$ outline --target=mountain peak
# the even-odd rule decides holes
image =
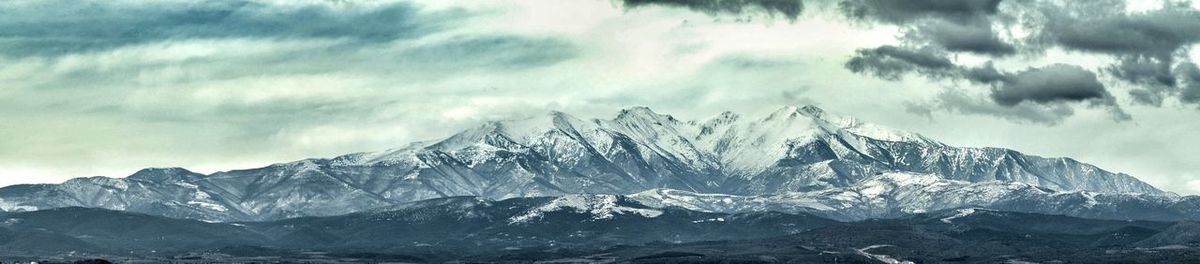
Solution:
[[[618,116],[633,115],[659,115],[648,107],[644,106],[634,106],[632,107],[624,108],[619,111]]]
[[[728,119],[736,119],[740,117],[740,115],[734,112],[730,111],[723,111],[715,117],[713,118]]]
[[[163,181],[164,180],[184,178],[194,176],[199,176],[199,174],[180,167],[165,167],[163,168],[148,168],[142,169],[127,177],[127,178],[135,180]]]
[[[824,110],[816,106],[812,105],[804,105],[798,109],[798,111],[811,117],[820,118],[825,112]]]
[[[789,105],[772,112],[765,120],[771,120],[783,118],[788,119],[804,116],[816,119],[823,119],[827,113],[822,109],[812,105],[795,106]]]
[[[624,109],[619,112],[616,119],[618,120],[631,119],[646,119],[658,121],[664,121],[676,122],[679,121],[670,115],[660,114],[645,106],[636,106]]]
[[[785,119],[796,117],[799,113],[797,112],[798,108],[794,106],[786,106],[776,110],[769,114],[764,120],[768,120]]]
[[[694,123],[700,126],[700,131],[698,136],[704,136],[709,135],[715,133],[718,127],[732,124],[740,120],[742,118],[739,114],[729,111],[725,111],[702,122]]]

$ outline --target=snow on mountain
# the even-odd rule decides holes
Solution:
[[[791,192],[761,196],[747,196],[720,194],[707,194],[665,189],[650,190],[628,196],[632,200],[655,208],[678,207],[696,211],[725,213],[771,211],[794,213],[806,213],[846,221],[880,218],[894,218],[912,214],[958,209],[983,208],[1007,211],[1065,215],[1088,218],[1130,220],[1160,220],[1169,221],[1200,218],[1196,205],[1197,198],[1166,195],[1123,193],[1108,194],[1085,191],[1061,192],[1025,183],[992,181],[975,183],[945,179],[935,175],[902,173],[887,173],[868,178],[853,186],[806,192]]]
[[[246,218],[244,213],[227,208],[220,190],[202,182],[205,176],[179,168],[152,168],[142,170],[128,177],[119,179],[103,177],[76,178],[60,184],[15,185],[0,189],[3,194],[0,200],[10,208],[0,208],[6,211],[28,211],[73,206],[102,208],[140,212],[149,212],[170,217],[187,218],[210,221],[223,221]]]
[[[541,218],[545,213],[561,211],[567,211],[590,214],[592,218],[597,220],[604,219],[610,219],[616,214],[634,214],[650,218],[656,217],[662,214],[663,211],[646,208],[639,208],[631,207],[625,203],[618,203],[619,200],[624,198],[614,195],[580,195],[566,195],[555,199],[539,207],[530,210],[523,214],[511,217],[509,223],[523,223]]]
[[[289,217],[337,215],[427,199],[458,196],[474,196],[489,199],[559,196],[574,194],[634,194],[651,190],[672,189],[692,193],[713,193],[753,201],[767,197],[786,197],[794,201],[789,205],[819,210],[838,210],[848,203],[881,207],[860,213],[865,216],[889,215],[883,207],[916,203],[941,204],[906,191],[949,192],[943,196],[966,200],[1003,197],[1003,193],[955,193],[962,184],[994,186],[990,191],[1015,192],[1007,187],[1066,192],[1085,191],[1102,195],[1123,194],[1170,195],[1130,176],[1111,172],[1067,158],[1044,158],[999,148],[957,148],[912,134],[833,114],[812,106],[788,106],[760,118],[725,112],[704,120],[685,121],[641,107],[624,109],[611,119],[581,119],[562,112],[552,112],[523,119],[487,122],[440,140],[414,143],[386,151],[357,153],[326,159],[310,159],[255,168],[202,175],[179,169],[148,169],[125,178],[94,177],[73,179],[62,184],[20,185],[0,188],[0,205],[18,210],[80,206],[95,207],[215,221],[280,219]],[[928,207],[913,205],[898,212],[910,212]],[[890,198],[899,198],[909,203],[894,203]]]
[[[965,209],[961,209],[955,210],[958,212],[957,213],[951,216],[940,218],[939,221],[950,224],[955,219],[965,217],[973,214],[977,211],[976,210],[975,208],[963,208]]]

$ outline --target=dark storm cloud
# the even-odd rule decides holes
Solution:
[[[896,81],[911,72],[934,79],[959,79],[990,86],[1002,83],[1010,85],[1019,80],[988,65],[974,67],[958,65],[950,59],[961,53],[968,53],[992,59],[1003,59],[1018,54],[1039,54],[1057,48],[1089,54],[1112,55],[1116,60],[1099,73],[1133,85],[1128,92],[1133,103],[1160,106],[1168,99],[1176,98],[1183,103],[1200,103],[1195,100],[1183,98],[1186,83],[1180,81],[1188,69],[1176,69],[1188,46],[1200,42],[1200,12],[1183,1],[1167,1],[1159,8],[1146,11],[1128,12],[1125,0],[1063,1],[1036,0],[811,0],[804,2],[819,10],[831,3],[837,12],[854,22],[898,26],[902,34],[898,43],[871,49],[861,49],[845,63],[845,67],[854,72]],[[806,7],[799,1],[740,1],[624,0],[627,6],[657,5],[683,7],[710,13],[739,13],[746,9],[755,9],[784,14],[793,19]],[[1012,33],[1014,28],[1020,28],[1029,35]],[[1051,94],[1064,91],[1053,90],[1046,93]]]
[[[10,55],[50,55],[89,51],[150,42],[197,38],[253,38],[296,39],[313,38],[346,39],[357,42],[382,42],[421,36],[437,30],[453,18],[463,15],[459,12],[447,11],[434,14],[422,13],[409,3],[390,3],[379,6],[361,7],[350,4],[320,4],[281,6],[249,1],[209,1],[185,4],[156,2],[136,3],[117,1],[77,1],[53,0],[37,2],[19,1],[0,3],[0,52]]]
[[[906,102],[908,103],[903,104],[904,110],[908,113],[920,116],[927,118],[932,122],[934,119],[933,114],[935,109],[931,106],[926,104],[922,104],[910,102]]]
[[[1177,79],[1168,62],[1153,58],[1138,56],[1129,56],[1121,59],[1116,63],[1110,66],[1107,70],[1113,77],[1131,83],[1140,85],[1142,87],[1129,92],[1135,102],[1148,105],[1161,106],[1167,96],[1177,90]]]
[[[1065,48],[1077,50],[1120,55],[1139,55],[1165,59],[1185,45],[1200,42],[1200,11],[1186,7],[1174,7],[1140,13],[1126,14],[1121,9],[1101,8],[1084,9],[1101,12],[1081,12],[1077,10],[1066,10],[1055,8],[1047,8],[1041,12],[1046,16],[1046,22],[1041,31],[1041,37]]]
[[[1063,6],[1044,6],[1034,12],[1044,19],[1044,23],[1033,43],[1044,48],[1056,46],[1071,50],[1112,55],[1117,57],[1117,61],[1112,64],[1108,70],[1112,77],[1138,86],[1129,92],[1134,102],[1148,105],[1161,106],[1166,99],[1174,95],[1180,95],[1181,84],[1178,80],[1185,71],[1171,68],[1181,56],[1180,52],[1190,45],[1200,42],[1200,11],[1179,3],[1169,4],[1161,9],[1132,13],[1125,13],[1122,1],[1098,1],[1077,3]],[[1180,102],[1191,103],[1195,102],[1180,98]]]
[[[719,14],[723,13],[734,14],[742,14],[748,12],[763,12],[773,16],[778,15],[794,21],[804,10],[804,1],[800,0],[622,0],[626,7],[631,8],[654,5],[685,8],[709,14]]]
[[[981,66],[965,68],[961,70],[962,76],[965,79],[978,84],[988,84],[1004,82],[1010,79],[1009,76],[996,69],[990,61]]]
[[[843,14],[852,19],[861,21],[893,24],[906,29],[910,37],[903,39],[909,46],[927,45],[939,47],[951,52],[966,52],[1001,56],[1015,53],[1016,49],[1012,44],[1006,43],[999,38],[992,28],[992,18],[999,10],[1000,0],[847,0],[838,4]]]
[[[1101,72],[1119,80],[1135,85],[1129,93],[1135,103],[1159,106],[1168,98],[1177,96],[1182,103],[1197,103],[1196,99],[1186,97],[1186,74],[1191,70],[1176,62],[1189,45],[1200,42],[1200,12],[1182,3],[1170,3],[1157,10],[1128,13],[1124,1],[1108,0],[1079,2],[1025,1],[1006,1],[1007,7],[1001,7],[1001,1],[886,1],[848,0],[839,6],[847,16],[856,19],[896,25],[907,31],[900,42],[910,50],[947,59],[962,51],[997,59],[1025,50],[1036,53],[1058,48],[1087,53],[1111,55],[1117,59]],[[1002,107],[1014,107],[1025,102],[1040,104],[1079,102],[1107,106],[1119,120],[1128,119],[1096,74],[1076,66],[1054,65],[1039,69],[1029,69],[1014,74],[999,71],[990,63],[974,67],[940,63],[931,66],[913,63],[898,56],[883,56],[872,49],[859,50],[846,66],[850,71],[872,75],[894,81],[906,73],[915,73],[934,79],[960,79],[991,87],[990,100]],[[1034,34],[1024,39],[1003,40],[992,27],[1019,27],[1030,28]],[[968,109],[961,104],[948,104],[961,110]],[[1027,117],[1051,117],[1057,115],[1023,115]],[[966,113],[983,113],[983,111],[959,111]],[[988,111],[993,114],[1000,114],[1006,111]],[[1071,115],[1067,111],[1056,111],[1061,114]],[[1026,119],[1053,120],[1045,118],[1022,118]]]
[[[899,80],[905,73],[916,72],[928,76],[940,76],[953,71],[957,66],[942,54],[934,50],[926,49],[920,50],[886,45],[876,48],[858,50],[854,56],[845,63],[845,67],[853,72],[869,74],[888,80]]]
[[[1006,106],[1013,106],[1028,101],[1042,104],[1063,101],[1072,102],[1105,98],[1109,95],[1104,85],[1100,83],[1095,74],[1078,66],[1062,64],[1055,64],[1040,68],[1031,68],[1017,73],[993,88],[991,96],[996,103]]]
[[[1034,120],[1034,117],[1063,117],[1071,115],[1074,111],[1063,111],[1059,108],[1069,107],[1067,103],[1082,103],[1086,106],[1096,108],[1104,108],[1110,113],[1114,120],[1121,121],[1131,120],[1133,118],[1121,108],[1095,73],[1078,66],[1065,64],[1053,64],[1038,68],[1031,68],[1012,74],[1007,74],[996,71],[999,75],[992,75],[990,65],[966,71],[968,75],[974,71],[974,77],[988,76],[995,77],[991,83],[990,97],[996,105],[1011,108],[1021,118]],[[1041,115],[1034,115],[1036,110],[1040,111]]]
[[[1058,124],[1063,118],[1074,114],[1068,103],[1086,103],[1087,107],[1106,107],[1116,120],[1127,120],[1132,118],[1118,106],[1106,87],[1093,72],[1074,65],[1056,64],[1040,68],[1030,68],[1013,74],[996,69],[991,62],[975,67],[958,66],[935,50],[927,49],[919,50],[888,46],[860,50],[845,64],[846,68],[854,72],[868,74],[889,80],[899,80],[904,74],[913,73],[933,79],[966,80],[972,83],[989,86],[988,100],[965,98],[975,93],[950,93],[942,95],[938,104],[907,108],[912,109],[924,109],[939,108],[966,114],[979,114],[1002,116],[1008,119],[1048,125]],[[924,111],[909,111],[928,116]]]
[[[1124,1],[1112,0],[1078,2],[1024,1],[1006,1],[1010,8],[1000,8],[1001,1],[885,1],[851,0],[841,3],[842,11],[851,18],[898,25],[909,30],[901,42],[915,50],[929,50],[939,48],[949,53],[966,52],[997,58],[1013,54],[1022,48],[1037,52],[1057,47],[1069,50],[1117,56],[1117,60],[1102,73],[1136,86],[1130,92],[1133,102],[1159,106],[1167,98],[1184,95],[1184,84],[1178,81],[1188,69],[1171,69],[1186,46],[1200,42],[1200,12],[1182,3],[1171,3],[1158,10],[1127,13]],[[936,79],[959,78],[980,84],[989,84],[997,89],[992,98],[998,103],[1011,105],[1021,97],[1005,93],[1025,86],[1013,86],[1024,80],[1016,75],[1006,75],[990,65],[979,67],[953,66],[921,67],[917,64],[902,64],[892,60],[877,59],[879,55],[861,51],[846,67],[852,71],[894,80],[903,73],[914,72]],[[1048,88],[1043,95],[1063,95],[1055,98],[1067,99],[1073,96],[1089,98],[1110,97],[1092,73],[1082,74],[1086,70],[1058,67],[1052,71],[1073,73],[1072,79],[1054,79],[1060,81],[1073,81],[1071,88],[1091,87],[1087,89]],[[1011,18],[1019,16],[1033,22],[1020,26],[1031,26],[1035,34],[1029,38],[1010,43],[998,37],[993,26],[1016,26]],[[1025,71],[1023,76],[1032,77],[1042,75],[1035,71]],[[1193,104],[1197,101],[1179,97],[1181,102]],[[1002,14],[1002,9],[1012,14]]]
[[[1177,67],[1177,70],[1182,78],[1182,82],[1181,100],[1187,103],[1200,103],[1200,68],[1194,63],[1190,62],[1186,62]]]
[[[956,21],[974,21],[997,12],[1000,0],[848,0],[840,1],[818,0],[678,0],[620,0],[627,8],[636,8],[646,6],[659,6],[685,8],[709,14],[741,14],[749,12],[763,12],[773,15],[778,15],[794,20],[804,12],[806,7],[805,3],[836,3],[838,9],[845,15],[853,19],[901,24],[927,18],[949,19]]]
[[[1164,86],[1174,86],[1176,83],[1176,77],[1171,73],[1169,62],[1162,61],[1148,57],[1127,57],[1120,60],[1108,69],[1114,77],[1134,83]]]
[[[1001,0],[847,0],[839,3],[840,10],[848,16],[854,18],[868,20],[875,20],[892,23],[903,23],[925,18],[938,18],[959,21],[974,21],[982,17],[997,13]]]
[[[1060,123],[1070,116],[1074,115],[1074,110],[1069,106],[1062,104],[1041,105],[1037,104],[1021,104],[1013,106],[1004,106],[996,104],[992,101],[958,91],[949,90],[940,94],[932,104],[916,104],[919,109],[942,109],[963,114],[984,115],[989,115],[1021,123],[1029,123],[1047,125],[1055,125]]]
[[[916,40],[921,40],[953,52],[965,52],[997,56],[1011,55],[1016,52],[1016,47],[1001,40],[992,29],[990,22],[983,20],[962,23],[943,20],[931,20],[914,26],[912,34]]]

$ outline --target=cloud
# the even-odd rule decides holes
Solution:
[[[907,102],[903,104],[905,112],[924,117],[928,119],[932,122],[934,119],[933,115],[935,108],[927,104],[923,104],[911,102]]]
[[[1025,120],[1040,124],[1058,124],[1061,119],[1075,112],[1062,110],[1069,109],[1068,103],[1085,103],[1089,107],[1106,107],[1116,120],[1128,120],[1132,117],[1124,112],[1095,73],[1078,66],[1065,64],[1054,64],[1037,68],[1032,67],[1015,73],[1002,72],[989,62],[977,67],[958,66],[935,50],[925,49],[919,50],[888,46],[872,49],[860,49],[844,66],[854,73],[867,73],[886,80],[899,80],[904,74],[915,73],[932,79],[965,80],[990,87],[989,99],[995,106],[985,106],[987,100],[967,100],[968,93],[945,93],[938,99],[944,102],[938,105],[942,108],[966,114],[984,114],[996,116],[1015,115],[1011,120]],[[918,108],[906,106],[912,112],[926,115]],[[1000,108],[1015,108],[1006,110]]]
[[[1167,59],[1176,51],[1185,45],[1200,41],[1200,12],[1187,6],[1170,5],[1161,9],[1126,14],[1123,2],[1101,1],[1089,2],[1059,6],[1051,5],[1042,6],[1038,13],[1043,16],[1045,25],[1041,28],[1039,36],[1043,40],[1070,49],[1119,55],[1136,55]]]
[[[1006,73],[1001,72],[994,67],[993,63],[989,61],[981,66],[960,68],[961,72],[963,78],[974,83],[983,84],[988,84],[1004,82],[1010,78]]]
[[[1015,46],[1001,40],[992,29],[991,24],[985,20],[981,20],[966,22],[957,22],[945,20],[930,20],[916,25],[912,33],[914,39],[924,41],[932,45],[938,46],[952,52],[965,52],[996,56],[1002,56],[1014,54],[1016,50]]]
[[[1182,87],[1181,100],[1187,103],[1200,103],[1200,68],[1195,63],[1189,62],[1185,62],[1176,68],[1182,78]]]
[[[1081,104],[1091,108],[1102,108],[1108,111],[1114,120],[1123,121],[1133,118],[1122,109],[1094,73],[1078,66],[1065,64],[1054,64],[1042,67],[1032,67],[1016,73],[1009,73],[996,70],[992,64],[988,63],[978,67],[961,67],[944,70],[941,74],[953,79],[965,79],[977,84],[990,86],[986,98],[978,98],[977,93],[971,93],[956,89],[948,89],[939,94],[932,103],[911,103],[904,105],[908,112],[925,116],[931,116],[934,108],[962,114],[971,114],[995,116],[1018,122],[1047,125],[1056,125],[1074,114],[1073,105]]]
[[[155,165],[226,164],[219,169],[250,166],[258,163],[392,147],[395,142],[427,138],[454,129],[455,122],[424,114],[443,105],[481,105],[473,100],[507,100],[509,93],[523,93],[527,100],[544,100],[523,87],[502,92],[493,88],[510,79],[538,80],[532,73],[583,55],[581,44],[560,35],[501,30],[480,30],[468,21],[497,15],[458,7],[433,7],[416,2],[243,1],[239,2],[127,1],[0,1],[0,84],[0,118],[21,126],[4,129],[4,169],[14,166],[100,168],[105,166],[136,167]],[[59,176],[99,173],[74,171]],[[418,122],[423,129],[404,129]],[[489,109],[488,113],[505,113],[498,109]],[[369,136],[360,131],[376,131]]]
[[[1127,82],[1140,85],[1140,88],[1130,91],[1131,98],[1137,103],[1157,106],[1161,106],[1166,98],[1176,90],[1177,78],[1172,72],[1170,62],[1150,57],[1134,56],[1128,56],[1110,66],[1107,70],[1113,77]]]
[[[1063,5],[1042,5],[1029,16],[1044,24],[1029,42],[1042,48],[1059,47],[1070,50],[1111,55],[1117,57],[1107,71],[1115,78],[1138,86],[1129,92],[1134,102],[1147,105],[1162,106],[1165,100],[1171,96],[1180,95],[1179,70],[1171,70],[1181,56],[1179,52],[1200,41],[1200,12],[1183,3],[1166,2],[1162,8],[1146,11],[1126,12],[1124,1],[1090,1]],[[1183,98],[1179,98],[1182,103],[1196,103]]]
[[[977,96],[954,90],[947,90],[937,96],[933,103],[923,104],[915,104],[914,109],[940,109],[963,114],[994,116],[1020,123],[1026,123],[1046,125],[1056,125],[1062,122],[1068,117],[1075,114],[1073,108],[1065,104],[1037,104],[1024,102],[1009,106],[999,105],[990,100],[979,98]]]
[[[846,15],[859,20],[898,25],[907,31],[900,41],[912,51],[920,51],[929,58],[949,58],[958,53],[971,53],[989,59],[1002,59],[1021,50],[1037,53],[1056,48],[1080,52],[1115,56],[1115,60],[1102,73],[1135,86],[1128,92],[1134,103],[1161,106],[1169,97],[1178,97],[1181,103],[1196,103],[1195,99],[1183,98],[1184,88],[1179,80],[1188,69],[1172,69],[1186,65],[1177,61],[1187,46],[1200,42],[1200,12],[1184,3],[1165,2],[1161,8],[1129,13],[1124,1],[1007,1],[1002,5],[1001,1],[885,1],[851,0],[842,3],[841,8]],[[1071,78],[1041,79],[1045,81],[1070,81],[1071,86],[1042,86],[1037,90],[1024,90],[1027,78],[1008,78],[990,63],[977,67],[916,64],[895,55],[883,60],[880,53],[865,49],[845,64],[850,71],[869,74],[888,80],[897,80],[903,73],[914,72],[935,79],[959,78],[979,84],[1000,84],[991,96],[998,104],[1011,105],[1032,99],[1110,98],[1103,83],[1092,73],[1058,67],[1052,70],[1071,74]],[[994,31],[996,27],[1008,29],[1019,28],[1032,32],[1028,37],[1004,40]],[[1020,75],[1036,77],[1039,71],[1023,71]],[[1106,99],[1105,105],[1117,105],[1112,99]],[[1031,96],[1035,92],[1049,97]],[[1115,110],[1116,116],[1126,116]]]
[[[1024,60],[1058,49],[1088,54],[1106,55],[1115,58],[1108,67],[1099,73],[1113,78],[1098,78],[1102,81],[1119,80],[1133,85],[1128,93],[1133,103],[1160,106],[1172,97],[1187,105],[1197,102],[1178,97],[1183,95],[1182,83],[1177,82],[1181,71],[1175,68],[1187,47],[1200,42],[1200,12],[1183,1],[1162,1],[1161,7],[1131,12],[1125,0],[1069,1],[1037,0],[895,0],[727,1],[625,0],[626,6],[635,7],[653,5],[682,7],[710,14],[735,13],[753,10],[785,15],[793,20],[803,12],[833,11],[850,20],[868,25],[895,25],[900,31],[896,43],[860,50],[844,64],[851,71],[893,81],[901,79],[906,73],[915,73],[938,80],[957,78],[980,84],[994,83],[1000,72],[993,65],[974,67],[957,65],[958,54],[969,54],[985,60],[1004,60],[1025,55]],[[826,9],[828,3],[833,3],[833,9]]]
[[[1000,0],[967,0],[957,1],[935,0],[911,0],[899,1],[877,0],[848,0],[840,3],[839,8],[846,16],[854,20],[897,25],[906,30],[908,37],[902,40],[909,46],[925,46],[936,47],[955,52],[966,52],[999,56],[1014,54],[1016,50],[1014,46],[1001,40],[993,30],[991,18],[998,13]]]
[[[1044,104],[1058,102],[1074,102],[1097,99],[1103,99],[1110,96],[1103,84],[1099,82],[1095,74],[1078,66],[1062,64],[1055,64],[1040,68],[1031,68],[1017,73],[1007,78],[1003,78],[1003,82],[993,87],[991,97],[996,103],[1005,106],[1014,106],[1026,101]]]
[[[1014,74],[997,71],[991,64],[973,68],[960,68],[959,72],[964,78],[991,86],[989,97],[997,104],[1004,107],[1016,107],[1030,103],[1059,108],[1067,106],[1067,103],[1083,103],[1089,107],[1102,107],[1108,110],[1114,120],[1121,121],[1131,120],[1132,116],[1125,112],[1108,91],[1107,87],[1100,81],[1095,73],[1075,65],[1057,63],[1041,67],[1032,67]],[[1040,115],[1041,117],[1052,116],[1070,116],[1072,112],[1055,110],[1056,115]],[[1018,112],[1026,117],[1030,117],[1029,111]],[[1058,122],[1040,122],[1051,124]]]
[[[430,67],[440,67],[446,70],[481,68],[494,70],[503,69],[520,69],[547,66],[575,57],[581,52],[575,44],[560,38],[507,35],[484,35],[480,36],[456,36],[447,40],[411,48],[396,54],[395,58],[410,63],[419,65],[426,70]]]
[[[1175,79],[1179,71],[1171,71],[1173,59],[1170,55],[1197,38],[1192,36],[1200,31],[1200,12],[1173,3],[1160,9],[1128,14],[1123,1],[1111,0],[1089,2],[973,0],[838,0],[833,10],[851,21],[874,25],[894,25],[901,31],[896,43],[859,49],[842,65],[850,71],[896,82],[910,73],[936,80],[964,80],[971,84],[990,87],[987,99],[1001,107],[1015,107],[1024,103],[1069,107],[1075,103],[1090,107],[1105,106],[1117,120],[1127,120],[1131,117],[1123,111],[1097,73],[1075,66],[1052,62],[1046,67],[1004,71],[991,62],[1005,60],[1017,54],[1038,55],[1055,48],[1119,56],[1119,61],[1099,73],[1139,85],[1130,94],[1135,102],[1158,105],[1169,95],[1178,94]],[[755,1],[623,1],[629,6],[654,5],[684,7],[710,14],[742,12],[743,8],[771,11]],[[1055,114],[1025,115],[1036,116],[1037,123],[1050,124],[1051,117],[1068,116],[1073,112],[1056,109]],[[958,56],[964,53],[973,55],[985,61],[975,66],[959,65]],[[821,4],[832,1],[808,1],[820,11],[826,11]],[[803,11],[804,4],[795,1],[798,11]],[[1116,39],[1103,32],[1116,32]],[[989,111],[998,115],[1005,111]]]
[[[705,66],[712,67],[723,68],[731,70],[740,71],[767,70],[777,69],[787,67],[795,66],[803,63],[790,58],[785,58],[761,56],[757,56],[745,54],[730,54],[715,58]]]
[[[109,49],[122,46],[171,40],[204,38],[347,39],[353,42],[375,43],[420,37],[444,28],[466,15],[463,11],[422,12],[419,7],[407,2],[384,2],[370,5],[338,2],[299,4],[281,4],[257,1],[206,1],[191,3],[181,3],[165,1],[81,1],[52,0],[48,1],[6,1],[0,5],[0,52],[10,56],[33,55],[53,55]]]
[[[805,7],[803,0],[621,0],[627,8],[636,8],[644,6],[651,6],[655,5],[660,6],[684,8],[713,15],[720,14],[733,14],[738,15],[753,12],[761,12],[771,16],[778,15],[791,20],[794,20],[801,15]]]
[[[957,66],[942,54],[935,50],[927,49],[918,50],[887,45],[870,49],[859,49],[853,57],[845,63],[845,67],[853,72],[870,74],[883,79],[892,80],[899,80],[905,74],[912,72],[917,72],[927,76],[942,76],[954,70]]]
[[[839,9],[849,17],[866,20],[874,20],[892,23],[903,23],[928,18],[935,18],[959,21],[974,21],[984,16],[988,16],[997,13],[1001,0],[847,0],[839,3]]]

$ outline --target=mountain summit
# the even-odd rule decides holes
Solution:
[[[787,106],[760,118],[725,112],[704,120],[685,121],[641,107],[623,109],[613,119],[580,119],[559,111],[524,119],[488,122],[436,141],[419,142],[391,150],[350,154],[326,159],[310,159],[255,168],[202,175],[178,168],[144,170],[125,178],[77,178],[61,184],[20,185],[0,188],[0,210],[42,209],[73,206],[94,207],[214,221],[267,220],[292,217],[337,215],[414,201],[455,196],[475,196],[488,199],[593,194],[629,195],[654,190],[672,189],[692,194],[715,194],[739,196],[776,196],[858,188],[865,182],[879,181],[877,175],[898,173],[924,176],[932,187],[942,180],[959,185],[979,183],[1018,183],[1050,192],[1077,192],[1174,196],[1124,174],[1113,173],[1069,158],[1045,158],[999,148],[956,148],[913,133],[899,131],[833,114],[814,106]]]

